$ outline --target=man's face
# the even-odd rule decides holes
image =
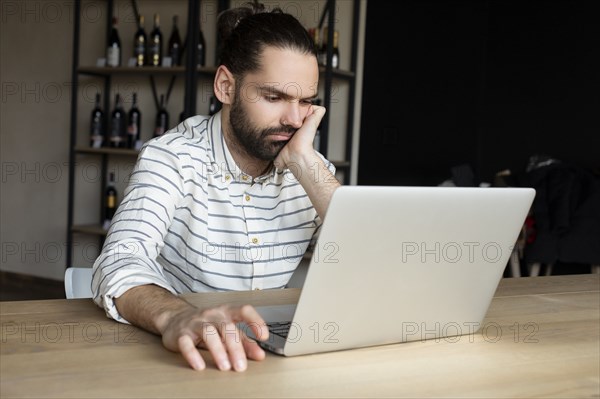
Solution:
[[[272,161],[300,127],[306,117],[313,99],[317,95],[318,69],[315,57],[290,50],[267,48],[263,51],[261,70],[245,76],[242,82],[236,82],[236,91],[230,111],[230,121],[233,135],[239,146],[250,156],[262,161]]]
[[[238,142],[248,155],[263,161],[273,161],[287,142],[285,139],[279,140],[274,140],[270,137],[276,134],[291,137],[297,129],[290,126],[281,125],[272,127],[259,126],[253,122],[249,111],[245,108],[244,103],[238,95],[236,95],[230,111],[230,121],[232,128],[232,133]]]

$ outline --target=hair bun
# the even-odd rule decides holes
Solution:
[[[220,13],[218,17],[217,24],[218,34],[219,38],[222,42],[226,40],[237,26],[241,20],[250,16],[266,12],[265,6],[257,1],[246,3],[242,6],[226,10]]]

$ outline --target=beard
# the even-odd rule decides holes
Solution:
[[[244,151],[249,155],[263,161],[273,161],[282,149],[287,143],[287,141],[277,141],[269,139],[269,135],[285,133],[293,134],[298,130],[290,126],[281,125],[277,127],[263,128],[258,127],[252,123],[244,106],[238,96],[235,97],[230,110],[230,122],[232,129],[232,133],[240,149]]]

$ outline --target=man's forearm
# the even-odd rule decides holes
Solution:
[[[163,288],[156,285],[144,285],[129,289],[121,296],[115,299],[115,304],[122,317],[132,324],[140,327],[150,332],[161,335],[172,316],[182,311],[193,307],[189,303],[171,293]]]
[[[300,158],[290,169],[296,177],[306,192],[319,216],[324,220],[329,203],[334,192],[340,185],[340,183],[327,167],[321,158],[315,152],[307,157]]]

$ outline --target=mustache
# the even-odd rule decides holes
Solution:
[[[283,126],[283,125],[279,127],[274,127],[263,130],[262,135],[264,137],[274,134],[283,133],[295,134],[298,129],[290,126]]]

